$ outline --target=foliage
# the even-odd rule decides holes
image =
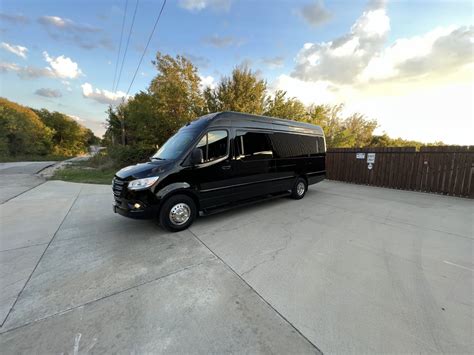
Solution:
[[[294,120],[303,121],[307,119],[308,113],[303,103],[295,98],[286,98],[286,92],[281,90],[277,90],[273,97],[268,96],[265,101],[265,110],[264,115],[268,116],[277,117]]]
[[[52,140],[54,154],[72,156],[86,151],[89,146],[90,145],[97,142],[97,137],[95,137],[92,131],[80,125],[74,120],[65,114],[58,112],[51,112],[46,109],[34,110],[33,110],[47,127],[51,129],[53,133]]]
[[[231,111],[244,112],[254,114],[261,114],[264,112],[266,92],[267,86],[264,80],[258,78],[257,74],[246,67],[237,67],[232,72],[231,76],[223,78],[215,89],[207,88],[204,94],[207,104],[208,112],[225,111]]]
[[[156,148],[152,146],[145,146],[129,145],[125,146],[119,145],[108,147],[109,154],[114,163],[115,167],[121,168],[126,166],[148,161],[151,156],[156,152]]]
[[[32,155],[45,155],[51,152],[52,144],[51,139],[54,131],[47,127],[32,110],[3,98],[0,98],[0,155],[5,156]]]
[[[99,143],[99,139],[95,136],[91,130],[86,128],[79,124],[67,115],[57,112],[51,112],[45,109],[36,110],[28,108],[0,97],[0,156],[2,156],[2,160],[17,159],[20,157],[23,159],[36,159],[42,155],[45,159],[53,157],[67,157],[76,155],[85,152],[90,145]]]
[[[368,146],[373,147],[414,147],[418,150],[423,146],[446,146],[446,144],[442,142],[437,142],[425,144],[421,142],[409,140],[405,140],[401,138],[391,138],[385,133],[381,135],[373,135],[370,140]]]
[[[308,117],[306,121],[313,124],[320,125],[323,129],[325,133],[327,146],[331,148],[338,147],[349,147],[366,146],[370,142],[373,132],[377,127],[377,122],[374,120],[368,120],[363,115],[356,113],[345,118],[342,116],[344,106],[342,104],[333,106],[327,105],[310,106],[308,110]]]

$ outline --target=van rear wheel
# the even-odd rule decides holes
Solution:
[[[291,192],[291,198],[298,200],[303,198],[307,190],[307,183],[305,179],[301,177],[297,178]]]
[[[194,221],[197,215],[197,210],[196,205],[192,198],[186,195],[174,195],[167,199],[163,204],[160,210],[159,219],[161,226],[171,232],[177,232],[188,228]]]

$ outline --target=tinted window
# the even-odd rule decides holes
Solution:
[[[326,147],[325,142],[323,137],[317,137],[318,147],[318,152],[321,153],[325,153],[326,151]]]
[[[204,162],[209,162],[225,156],[227,155],[227,131],[219,131],[217,130],[208,132],[200,141],[195,148],[200,148],[203,152]]]
[[[276,133],[271,136],[272,143],[274,147],[275,157],[280,158],[302,157],[306,157],[316,155],[318,152],[318,142],[317,137],[301,135],[282,133]]]
[[[236,135],[235,141],[236,149],[236,159],[246,161],[268,159],[273,157],[273,150],[270,138],[270,134],[254,132],[246,132],[238,131]]]

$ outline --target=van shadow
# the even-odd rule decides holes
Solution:
[[[243,218],[256,215],[260,212],[267,212],[273,209],[277,209],[288,208],[289,212],[294,206],[302,201],[292,199],[288,196],[283,196],[283,197],[272,199],[263,199],[247,205],[233,207],[218,213],[214,214],[199,216],[194,223],[197,226],[203,225],[204,223],[221,222],[228,220]],[[319,191],[312,189],[308,189],[304,198],[302,199],[313,199],[318,195]]]

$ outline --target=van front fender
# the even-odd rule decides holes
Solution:
[[[155,193],[156,197],[160,200],[162,200],[168,196],[170,194],[178,191],[185,190],[191,192],[194,196],[194,191],[191,190],[191,187],[189,183],[183,182],[178,182],[167,185]]]

